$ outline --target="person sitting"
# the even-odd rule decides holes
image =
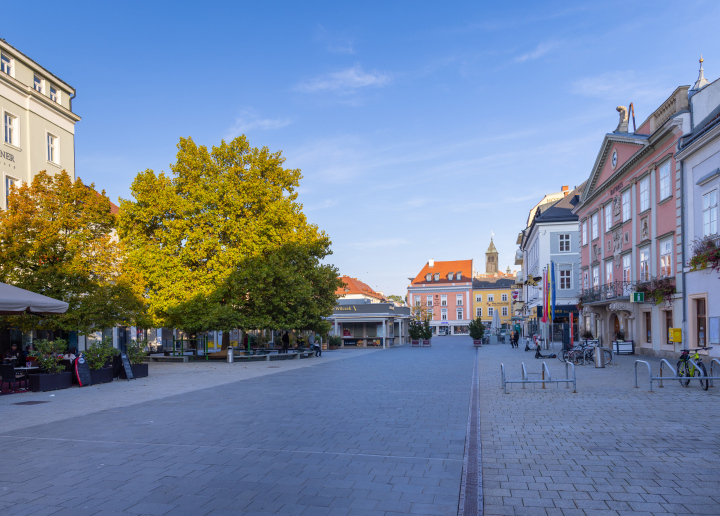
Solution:
[[[8,363],[12,363],[16,361],[22,356],[20,351],[18,349],[17,344],[13,343],[10,350],[5,354],[5,361]]]
[[[76,348],[70,348],[70,349],[67,353],[62,356],[62,359],[66,360],[73,361],[77,358],[76,354],[77,352]]]

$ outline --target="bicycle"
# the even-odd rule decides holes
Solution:
[[[567,361],[576,365],[583,365],[587,363],[594,363],[594,351],[595,347],[584,343],[576,346],[567,351],[563,351],[559,358],[563,361]],[[604,365],[608,365],[612,360],[612,354],[610,350],[602,349],[601,352],[602,352]],[[564,358],[560,358],[561,355]]]
[[[701,378],[707,378],[707,372],[705,366],[702,361],[702,358],[699,354],[699,350],[709,351],[713,347],[709,346],[710,347],[695,348],[693,356],[690,356],[690,349],[685,349],[681,350],[681,355],[677,365],[677,371],[678,377],[683,377],[678,380],[682,386],[688,386],[691,378],[698,377],[703,390],[707,391],[709,387],[709,380]],[[691,358],[697,364],[697,368],[688,362]]]

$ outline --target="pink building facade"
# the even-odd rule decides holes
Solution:
[[[617,130],[605,136],[580,202],[573,211],[578,215],[580,242],[581,330],[588,330],[607,347],[620,336],[633,341],[637,352],[655,355],[675,353],[679,345],[669,342],[668,329],[680,327],[682,319],[682,299],[681,284],[676,277],[683,267],[681,255],[682,238],[679,214],[682,205],[681,168],[675,157],[680,137],[689,131],[688,86],[678,87],[632,134],[628,130],[628,116],[625,108],[618,108],[620,119]],[[643,292],[645,302],[632,302],[634,292]]]

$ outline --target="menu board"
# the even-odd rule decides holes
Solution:
[[[126,353],[121,353],[120,355],[122,366],[125,372],[126,378],[126,379],[131,380],[129,379],[134,379],[134,377],[131,365],[129,361],[129,359]]]
[[[74,360],[74,373],[80,387],[87,386],[91,385],[92,383],[89,366],[85,359],[82,355]]]

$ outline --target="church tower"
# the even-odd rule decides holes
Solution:
[[[494,245],[492,238],[486,254],[486,274],[494,274],[498,273],[498,252]]]

